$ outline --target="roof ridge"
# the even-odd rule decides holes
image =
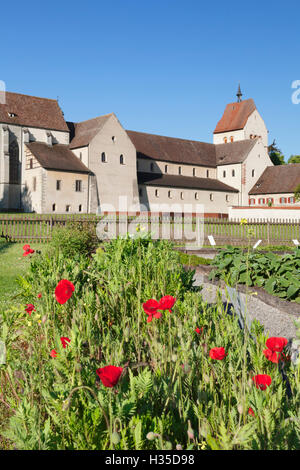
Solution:
[[[74,124],[81,124],[94,120],[104,117],[106,117],[114,115],[114,112],[113,112],[111,113],[110,113],[94,117],[95,118],[91,118],[83,121],[75,122],[69,121],[67,122],[72,122]]]
[[[53,98],[37,97],[39,96],[25,94],[23,93],[19,93],[15,92],[5,91],[5,93],[17,95],[24,96],[32,98],[40,99],[45,100],[52,101],[56,101],[58,104],[58,100]]]
[[[137,131],[129,130],[126,129],[125,131],[128,132],[133,132],[139,134],[147,135],[152,136],[165,138],[170,139],[178,140],[186,142],[191,142],[198,143],[215,146],[216,144],[190,139],[186,139],[178,137],[167,136],[158,134],[154,134],[150,133]]]

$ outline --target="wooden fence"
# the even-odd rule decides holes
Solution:
[[[217,244],[230,244],[237,245],[246,244],[249,239],[253,241],[261,239],[264,244],[291,245],[293,239],[300,240],[300,226],[299,221],[288,221],[264,222],[252,220],[246,224],[242,224],[238,221],[228,221],[228,219],[219,219],[203,218],[196,215],[190,215],[154,213],[132,213],[130,214],[109,214],[102,216],[89,214],[81,215],[52,215],[22,214],[0,215],[0,236],[8,241],[19,242],[47,242],[51,240],[52,230],[58,226],[63,226],[71,222],[81,226],[94,224],[95,231],[98,223],[102,229],[102,233],[107,233],[107,239],[126,233],[129,224],[134,232],[139,223],[142,229],[156,233],[155,238],[168,238],[178,242],[188,240],[183,234],[201,227],[204,235],[204,246],[209,244],[207,236],[212,234]]]

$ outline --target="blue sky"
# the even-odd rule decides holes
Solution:
[[[212,142],[212,133],[227,103],[236,100],[235,92],[240,81],[244,99],[253,98],[269,130],[269,143],[275,138],[286,159],[292,154],[300,154],[300,105],[292,104],[292,82],[300,79],[300,39],[300,3],[295,1],[284,2],[256,1],[246,3],[241,1],[224,1],[204,2],[197,0],[125,0],[72,2],[68,0],[47,2],[27,1],[1,4],[1,67],[0,80],[5,81],[7,90],[41,97],[58,98],[67,120],[80,121],[113,111],[126,129]]]

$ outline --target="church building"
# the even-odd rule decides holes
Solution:
[[[150,134],[125,129],[114,113],[97,117],[83,122],[66,122],[57,101],[9,92],[5,94],[5,103],[0,105],[0,210],[18,210],[41,213],[100,213],[104,211],[165,211],[164,207],[172,207],[174,212],[186,211],[195,212],[198,204],[203,204],[205,215],[213,217],[227,216],[230,207],[256,207],[287,205],[300,206],[294,199],[294,189],[300,182],[300,165],[273,166],[268,154],[268,130],[252,99],[242,100],[242,95],[239,87],[237,101],[228,104],[213,133],[213,143]]]

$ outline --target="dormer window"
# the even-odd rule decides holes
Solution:
[[[9,117],[13,118],[18,116],[17,115],[17,114],[12,112],[8,112]]]

